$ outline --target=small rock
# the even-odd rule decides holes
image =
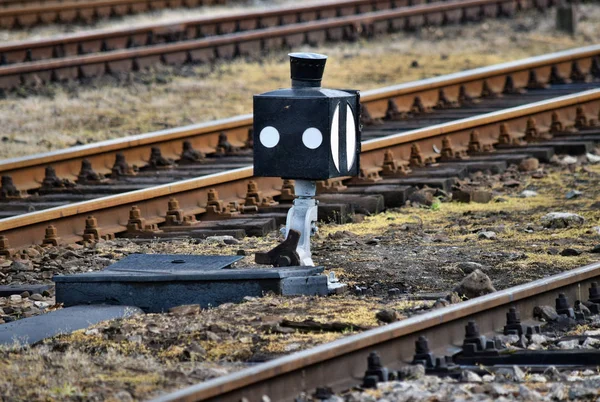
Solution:
[[[541,218],[541,222],[544,227],[549,228],[557,229],[581,225],[586,221],[582,216],[572,213],[552,212],[545,215]]]
[[[29,271],[33,270],[33,266],[31,262],[29,261],[23,260],[19,260],[17,261],[13,261],[11,265],[10,266],[10,270],[13,272],[18,272]]]
[[[538,196],[538,193],[534,191],[530,190],[523,190],[519,195],[519,197],[524,198],[529,198]]]
[[[463,382],[475,382],[479,383],[483,382],[482,377],[477,374],[469,370],[464,370],[461,372],[460,381]]]
[[[577,158],[569,155],[568,155],[558,162],[564,165],[570,165],[575,164],[578,162]]]
[[[400,289],[396,288],[392,288],[388,290],[388,296],[393,297],[395,297],[399,295],[400,293]]]
[[[582,251],[576,249],[570,248],[565,248],[567,249],[563,249],[560,253],[561,256],[578,256],[582,254]]]
[[[371,238],[364,243],[367,245],[378,245],[380,241],[379,239],[375,238]]]
[[[579,349],[579,341],[576,339],[572,339],[574,340],[563,341],[559,342],[558,345],[559,348],[564,350],[573,349]]]
[[[247,250],[239,249],[241,250],[237,250],[236,255],[240,256],[244,256],[248,255],[246,251]]]
[[[514,365],[512,368],[513,374],[513,379],[516,381],[521,382],[525,380],[525,374],[518,366]]]
[[[547,322],[555,321],[558,320],[559,316],[554,308],[555,307],[543,305],[545,306],[538,306],[534,307],[534,309],[533,314],[534,318],[538,318],[543,320]]]
[[[168,310],[170,314],[177,316],[181,316],[198,314],[200,311],[200,305],[196,304],[192,304],[190,305],[184,305],[173,307]]]
[[[30,300],[37,301],[43,301],[44,299],[42,295],[38,293],[33,293],[29,298]]]
[[[495,232],[491,231],[483,231],[478,233],[478,238],[481,240],[496,240],[497,238],[497,236]]]
[[[37,308],[41,309],[45,309],[49,307],[50,305],[49,303],[42,301],[34,301],[34,303],[33,303]]]
[[[30,294],[28,291],[25,291],[20,294],[21,298],[26,299],[24,298],[29,298]]]
[[[495,381],[495,375],[491,374],[486,374],[482,376],[482,378],[483,382],[488,383],[490,383]]]
[[[136,343],[141,343],[143,339],[143,337],[142,336],[138,334],[139,335],[133,335],[128,337],[127,339],[129,342]]]
[[[469,274],[479,269],[479,270],[484,271],[485,269],[483,265],[475,262],[461,262],[456,266],[460,269],[466,274]]]
[[[572,199],[581,196],[583,193],[580,191],[576,190],[572,190],[568,192],[567,191],[566,198],[568,199]]]
[[[463,295],[469,299],[491,293],[496,291],[489,277],[480,270],[478,269],[473,272],[464,278],[458,286],[453,290],[460,295]]]
[[[94,329],[89,329],[84,332],[86,336],[96,336],[100,335],[100,330],[99,332],[98,328],[92,328]]]
[[[600,244],[596,245],[590,250],[590,253],[600,253]]]
[[[206,336],[207,340],[214,341],[212,342],[217,342],[221,340],[221,338],[215,333],[211,331],[206,331]]]
[[[216,244],[237,244],[240,242],[232,236],[228,235],[224,235],[222,236],[209,236],[206,238],[206,242]]]
[[[419,66],[419,62],[417,60],[413,60],[411,63],[410,67],[413,68],[418,68]]]
[[[544,372],[543,374],[550,380],[555,381],[561,381],[564,379],[564,375],[560,373],[558,369],[554,366],[549,366]]]
[[[292,352],[301,349],[302,345],[299,343],[293,343],[286,345],[284,348],[286,352]]]
[[[410,195],[408,199],[411,203],[411,204],[418,205],[431,206],[433,202],[433,194],[428,188],[423,188],[414,192]]]
[[[417,380],[423,378],[425,375],[425,369],[423,365],[418,364],[416,365],[411,365],[403,366],[398,370],[398,374],[399,380]]]
[[[527,401],[538,402],[542,400],[543,400],[541,394],[536,391],[529,388],[523,385],[519,385],[518,396],[519,394],[520,400]]]
[[[450,303],[447,299],[441,298],[434,302],[434,304],[432,307],[433,309],[437,309],[445,307],[451,304]]]
[[[567,400],[568,397],[568,393],[567,388],[564,384],[558,383],[554,383],[556,384],[552,384],[550,391],[547,395],[549,396],[551,400],[556,401],[562,401]]]
[[[398,313],[398,312],[392,309],[383,309],[385,310],[381,310],[376,313],[376,318],[380,321],[387,323],[390,323],[398,321],[401,317]]]
[[[598,163],[600,162],[600,156],[595,155],[590,153],[586,153],[586,157],[589,162],[593,164]]]
[[[539,168],[539,162],[537,158],[529,158],[521,160],[521,161],[519,165],[519,170],[524,172],[528,172],[536,170]]]
[[[538,334],[532,334],[530,338],[530,340],[531,344],[540,345],[541,345],[545,344],[548,340],[544,335]]]
[[[363,222],[365,218],[365,215],[363,214],[356,213],[351,216],[352,222],[353,223],[358,224]]]
[[[535,374],[530,374],[528,378],[527,377],[527,382],[538,383],[545,383],[547,382],[547,378],[544,376],[540,374],[534,373]]]
[[[589,308],[583,303],[579,300],[576,300],[575,303],[575,311],[577,311],[581,312],[587,317],[591,316],[592,314]]]
[[[587,338],[586,338],[582,345],[583,348],[588,349],[598,349],[598,347],[600,344],[600,339],[589,337]]]
[[[9,298],[10,302],[13,303],[18,303],[22,301],[22,297],[19,295],[11,295]]]

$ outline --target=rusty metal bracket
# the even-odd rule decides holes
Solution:
[[[293,229],[289,229],[287,238],[277,246],[268,252],[257,252],[255,256],[255,262],[259,264],[272,265],[276,267],[296,266],[300,266],[300,258],[296,250],[300,240],[301,235],[299,231]]]

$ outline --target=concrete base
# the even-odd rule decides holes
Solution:
[[[104,304],[135,305],[147,312],[163,312],[172,307],[187,304],[199,304],[203,307],[215,306],[229,302],[241,302],[245,296],[259,297],[270,291],[281,295],[325,295],[329,294],[327,276],[318,274],[323,273],[323,267],[251,268],[231,268],[232,263],[242,258],[238,256],[140,255],[131,255],[102,271],[75,275],[55,276],[53,279],[56,285],[56,301],[67,306],[86,304]]]
[[[133,315],[143,313],[138,307],[122,306],[114,306],[98,305],[96,306],[78,306],[61,309],[37,316],[31,317],[0,325],[0,344],[9,346],[18,345],[30,345],[47,338],[62,334],[67,334],[80,329],[86,328],[99,322],[112,319],[129,317]]]

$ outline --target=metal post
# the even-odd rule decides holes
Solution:
[[[293,203],[293,207],[288,211],[285,235],[287,237],[291,229],[298,231],[301,235],[296,250],[297,253],[300,258],[300,264],[304,266],[314,266],[310,249],[310,237],[316,233],[317,229],[316,225],[318,214],[318,202],[313,198],[316,194],[316,181],[297,180],[295,184],[295,190],[296,198]]]

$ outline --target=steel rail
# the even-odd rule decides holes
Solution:
[[[342,0],[344,1],[332,1],[316,4],[297,6],[291,6],[217,16],[208,16],[165,23],[151,24],[131,28],[107,29],[90,31],[38,39],[9,42],[0,45],[0,57],[4,56],[6,65],[26,61],[29,56],[33,60],[56,58],[55,54],[73,55],[79,52],[91,53],[90,47],[98,48],[93,52],[98,52],[131,46],[141,46],[164,41],[163,36],[184,35],[184,39],[192,39],[219,34],[224,34],[299,22],[305,22],[321,19],[385,9],[409,6],[410,0]],[[128,44],[132,39],[134,44]],[[77,49],[78,45],[84,49]]]
[[[564,293],[572,300],[583,300],[591,282],[600,280],[600,262],[476,298],[419,315],[284,357],[269,362],[158,397],[152,402],[190,402],[201,401],[238,402],[244,398],[250,402],[259,402],[264,394],[276,401],[291,401],[303,392],[311,393],[318,387],[331,387],[338,392],[359,385],[367,367],[367,357],[370,352],[377,351],[383,364],[392,369],[410,363],[414,352],[414,345],[419,336],[427,336],[431,350],[439,356],[451,354],[461,345],[468,321],[475,320],[479,326],[480,332],[487,335],[501,333],[509,307],[517,307],[523,321],[532,319],[534,306],[553,305],[558,293]]]
[[[0,67],[0,88],[10,88],[20,85],[21,82],[77,79],[81,75],[85,77],[101,75],[107,72],[116,73],[141,69],[161,61],[167,64],[179,65],[188,62],[210,62],[217,58],[231,58],[237,56],[255,56],[266,50],[297,46],[306,43],[314,45],[322,43],[327,40],[335,41],[362,36],[371,36],[423,25],[425,21],[434,24],[440,24],[445,21],[478,20],[483,15],[495,16],[514,13],[517,8],[517,0],[461,0],[406,7],[394,10],[386,10],[367,13],[354,16],[346,16],[248,31],[185,41],[110,51],[99,54],[82,55],[23,63],[11,64]]]
[[[480,97],[487,91],[492,94],[501,94],[509,81],[513,90],[525,89],[535,79],[534,84],[545,84],[551,82],[553,74],[559,78],[568,78],[575,74],[600,74],[594,70],[600,55],[600,44],[525,59],[422,80],[364,92],[361,98],[364,114],[370,115],[372,119],[384,118],[391,103],[401,112],[408,112],[417,105],[426,110],[434,107],[443,101],[457,104],[461,102],[461,96]],[[190,141],[195,148],[206,153],[215,152],[220,132],[226,133],[230,144],[242,146],[246,140],[252,124],[252,115],[243,115],[232,118],[132,136],[45,153],[0,161],[0,175],[10,175],[19,190],[26,190],[38,188],[44,177],[45,166],[54,166],[58,177],[76,179],[83,159],[89,160],[94,170],[100,173],[110,173],[117,152],[123,152],[129,164],[144,165],[152,146],[160,146],[163,156],[178,159],[184,141]]]
[[[113,234],[125,231],[130,211],[133,206],[138,206],[148,223],[164,223],[169,198],[176,197],[181,207],[187,215],[200,214],[206,210],[209,189],[215,189],[224,201],[244,202],[249,179],[256,180],[259,190],[278,195],[283,183],[279,178],[252,178],[252,166],[222,173],[113,196],[68,205],[0,220],[0,235],[6,236],[11,246],[17,248],[39,243],[49,223],[55,226],[63,242],[71,243],[81,241],[87,215],[94,215],[103,234]],[[555,114],[565,127],[573,126],[580,110],[588,116],[597,116],[600,111],[600,89],[596,89],[491,113],[412,131],[364,142],[361,157],[361,164],[365,170],[373,169],[382,170],[387,152],[391,152],[398,164],[406,164],[413,156],[413,145],[419,145],[424,160],[434,161],[441,157],[433,148],[445,150],[444,142],[446,138],[452,139],[454,150],[468,150],[473,130],[479,131],[480,142],[497,143],[503,128],[516,137],[523,137],[530,118],[535,120],[540,132],[547,132]]]

